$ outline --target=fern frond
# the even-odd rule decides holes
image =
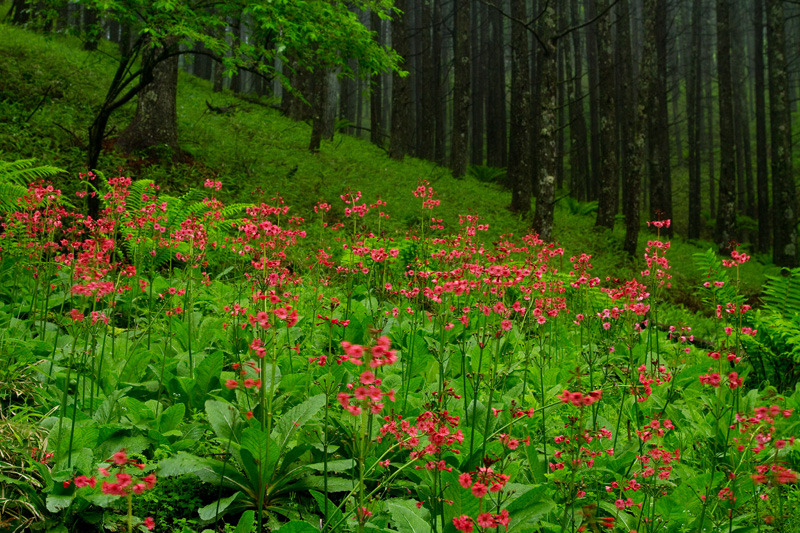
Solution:
[[[0,183],[12,183],[26,188],[32,182],[53,177],[66,171],[53,166],[47,165],[34,166],[36,159],[23,159],[14,161],[0,161]]]
[[[19,207],[17,203],[18,199],[27,193],[27,187],[14,183],[4,182],[0,182],[0,214],[5,215],[17,210]]]
[[[800,268],[796,268],[788,271],[788,276],[768,276],[768,280],[764,287],[763,301],[765,309],[777,313],[788,318],[800,315]]]

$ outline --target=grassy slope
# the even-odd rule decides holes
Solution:
[[[458,214],[478,213],[491,225],[491,239],[503,233],[524,233],[527,223],[509,212],[510,192],[471,179],[453,180],[446,169],[410,157],[399,163],[388,158],[384,151],[366,141],[342,135],[324,143],[320,154],[311,154],[306,149],[310,133],[309,125],[291,121],[269,107],[238,100],[231,93],[213,94],[208,82],[182,74],[179,92],[179,131],[182,148],[193,157],[189,164],[147,166],[144,162],[107,152],[100,163],[107,173],[119,171],[134,178],[153,178],[168,189],[180,190],[199,185],[209,176],[221,179],[230,195],[228,200],[252,200],[281,195],[296,213],[309,218],[312,207],[319,199],[340,206],[339,195],[347,191],[362,191],[364,201],[371,202],[380,197],[387,202],[386,212],[392,216],[388,229],[401,233],[420,218],[419,203],[409,194],[421,178],[431,181],[443,203],[436,213],[445,223],[456,224]],[[115,47],[105,44],[99,53],[83,53],[76,38],[61,35],[45,36],[0,24],[0,158],[8,160],[31,157],[69,170],[60,185],[68,190],[73,176],[83,169],[83,146],[94,106],[102,99],[108,78],[113,74]],[[593,216],[571,215],[564,201],[556,211],[555,237],[566,249],[567,257],[582,252],[591,253],[598,276],[626,279],[635,269],[620,251],[624,231],[621,222],[614,233],[594,231]],[[712,246],[708,243],[690,244],[675,237],[670,255],[675,277],[674,299],[695,308],[698,302],[693,291],[699,280],[691,255]],[[765,275],[775,269],[752,261],[743,270],[745,292],[758,293]],[[131,119],[135,107],[131,103],[113,116],[110,126],[112,139]],[[236,105],[234,114],[218,115],[207,112],[206,100],[217,106]],[[649,237],[642,233],[642,250]]]

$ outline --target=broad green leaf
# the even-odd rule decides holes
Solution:
[[[529,531],[532,524],[536,524],[540,518],[554,510],[556,506],[551,494],[547,493],[552,489],[544,485],[539,485],[532,488],[514,500],[507,508],[510,515],[510,521],[508,531]]]
[[[310,524],[306,522],[294,520],[289,522],[285,524],[276,531],[278,533],[319,533],[319,529],[315,528]]]
[[[281,419],[273,430],[271,437],[283,448],[294,433],[319,412],[325,404],[325,395],[319,394],[290,409],[282,415]]]
[[[345,517],[341,510],[323,494],[315,490],[309,491],[316,501],[319,509],[325,520],[325,526],[323,530],[341,531],[345,525]]]
[[[234,529],[234,533],[250,533],[254,525],[254,511],[248,510],[242,514],[235,530]]]
[[[182,421],[185,413],[185,404],[179,403],[169,407],[162,413],[158,416],[158,425],[160,433],[166,433],[177,428]]]
[[[238,491],[229,497],[220,499],[199,509],[198,512],[200,519],[206,521],[214,520],[216,517],[224,515],[227,509],[244,495]]]
[[[230,442],[239,443],[240,439],[240,420],[239,411],[229,403],[215,400],[206,400],[205,405],[206,413],[210,424],[221,444],[227,447]]]
[[[391,500],[386,503],[386,508],[391,515],[393,524],[399,533],[429,533],[433,530],[428,520],[424,519],[421,510],[416,507],[416,503],[412,500]]]

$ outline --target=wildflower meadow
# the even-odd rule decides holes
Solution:
[[[688,323],[668,323],[663,317],[671,287],[670,242],[658,235],[671,221],[650,221],[652,236],[633,279],[595,276],[590,255],[567,256],[563,249],[532,234],[484,238],[490,221],[473,212],[448,221],[438,214],[440,201],[432,185],[422,182],[406,196],[419,215],[405,234],[386,231],[389,205],[347,190],[337,202],[319,202],[311,212],[297,213],[278,196],[225,206],[218,198],[222,184],[211,180],[183,196],[164,195],[152,181],[86,174],[77,196],[37,181],[2,211],[0,234],[0,403],[5,443],[0,451],[0,531],[213,531],[462,533],[482,532],[788,532],[797,530],[797,409],[791,336],[777,334],[790,330],[798,273],[769,281],[763,310],[739,294],[739,266],[750,259],[744,251],[721,257],[710,251],[695,258],[706,282],[695,288],[705,304],[702,336]],[[82,214],[87,195],[100,196],[102,209],[97,220]]]

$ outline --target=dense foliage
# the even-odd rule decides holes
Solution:
[[[790,531],[796,521],[795,386],[792,333],[797,331],[797,275],[772,281],[766,308],[757,315],[737,292],[739,266],[750,258],[742,252],[721,260],[710,252],[696,258],[707,282],[700,288],[712,317],[708,337],[695,337],[689,324],[665,324],[661,310],[671,283],[670,242],[650,240],[640,274],[631,279],[597,278],[588,255],[564,256],[564,250],[533,235],[503,237],[491,243],[481,238],[488,225],[476,214],[445,220],[434,188],[423,182],[407,196],[418,207],[418,225],[404,235],[385,232],[387,204],[352,191],[342,195],[339,206],[320,201],[310,213],[295,214],[279,197],[226,206],[218,199],[219,181],[180,197],[163,194],[152,181],[81,175],[104,207],[97,221],[80,214],[83,197],[67,199],[55,187],[36,181],[2,219],[0,306],[0,502],[4,527],[58,531],[123,530],[350,531]],[[670,221],[655,221],[657,232]]]

